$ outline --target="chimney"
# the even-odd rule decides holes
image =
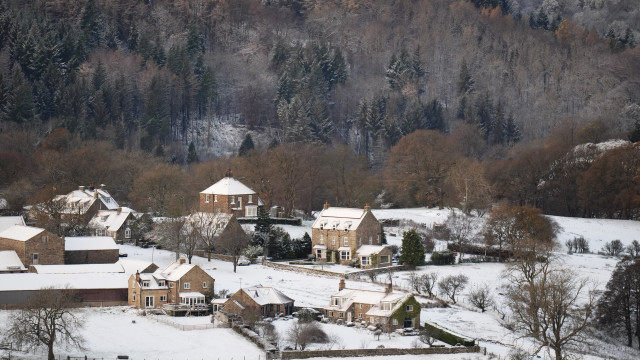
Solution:
[[[387,284],[387,288],[386,288],[385,292],[388,294],[392,293],[393,289],[392,282],[391,278],[389,281],[389,284]]]
[[[106,185],[104,184],[100,184],[100,189],[103,190],[105,189]]]
[[[80,191],[84,191],[85,190],[85,186],[81,185],[78,187],[79,192]]]
[[[346,283],[345,285],[345,280],[343,279],[341,279],[339,283],[339,291],[340,291],[344,289],[345,289]]]
[[[370,207],[369,203],[367,203],[364,208],[365,213],[366,212],[369,212],[370,211]]]
[[[121,210],[122,210],[120,206],[118,206],[116,212],[117,210],[117,215],[120,215],[121,214]]]
[[[326,201],[323,207],[324,210],[328,209],[329,206],[328,201]]]
[[[94,191],[94,198],[97,199],[98,199],[98,191],[96,188]]]
[[[181,264],[185,264],[186,261],[184,257],[183,259],[182,256],[179,260],[180,265]]]
[[[225,176],[230,178],[234,176],[232,176],[232,171],[231,169],[227,169]]]
[[[138,269],[136,272],[136,282],[139,283],[140,281],[140,274]]]

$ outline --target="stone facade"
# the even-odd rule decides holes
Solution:
[[[250,294],[244,289],[240,289],[225,302],[223,309],[226,312],[233,313],[245,317],[249,316],[254,319],[258,319],[262,317],[273,317],[279,314],[289,315],[293,312],[294,302],[292,299],[289,303],[270,303],[260,304],[254,300]],[[271,291],[277,291],[272,288],[267,288]],[[252,288],[249,288],[249,293]]]
[[[215,280],[208,274],[198,266],[195,266],[177,281],[168,281],[169,287],[169,302],[174,303],[179,302],[179,294],[183,292],[199,292],[205,295],[214,292],[214,284]]]
[[[101,264],[114,263],[119,260],[119,249],[106,249],[104,250],[87,250],[65,251],[65,264]]]
[[[224,213],[240,217],[257,218],[258,207],[263,205],[258,195],[255,191],[240,182],[233,177],[230,170],[228,170],[225,177],[199,194],[199,208],[201,212],[218,213]]]
[[[481,351],[480,347],[476,345],[471,347],[442,347],[420,348],[387,348],[365,349],[350,349],[328,350],[307,350],[303,351],[291,350],[282,351],[281,356],[282,359],[302,359],[320,357],[324,358],[333,357],[337,358],[348,357],[375,356],[402,355],[452,354],[471,353],[477,353]]]
[[[64,264],[65,245],[63,239],[45,230],[41,232],[25,241],[8,238],[4,238],[0,237],[0,250],[14,250],[26,268],[34,264],[51,265]]]

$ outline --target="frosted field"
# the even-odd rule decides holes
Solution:
[[[229,329],[214,329],[183,331],[138,315],[136,311],[119,308],[92,309],[83,310],[87,319],[85,334],[89,356],[112,358],[119,354],[126,354],[135,359],[253,359],[264,358],[264,354],[255,346]],[[297,306],[310,306],[319,307],[328,305],[331,294],[337,292],[339,279],[334,277],[308,276],[297,272],[277,270],[259,265],[239,266],[234,274],[232,263],[195,257],[192,262],[199,265],[215,279],[215,290],[227,289],[231,294],[243,286],[260,284],[275,287],[295,300]],[[563,228],[558,235],[558,248],[555,263],[575,270],[581,276],[588,277],[602,290],[617,262],[616,258],[592,254],[567,254],[564,241],[582,235],[589,243],[592,251],[598,251],[606,242],[617,239],[626,245],[635,239],[640,240],[640,222],[632,221],[552,217]],[[464,336],[478,339],[481,346],[487,347],[488,352],[504,358],[515,345],[534,352],[533,344],[523,339],[519,339],[501,324],[501,314],[492,310],[480,314],[466,302],[466,290],[460,294],[459,304],[446,308],[422,309],[421,320],[435,323]],[[470,279],[470,285],[489,284],[499,305],[502,301],[499,293],[504,277],[504,264],[487,263],[483,264],[463,264],[447,266],[424,266],[417,269],[418,273],[437,272],[441,278],[450,274],[466,274]],[[417,208],[405,209],[372,210],[377,219],[403,219],[427,226],[445,221],[451,210]],[[350,348],[375,347],[378,343],[369,331],[325,324],[332,334],[338,335],[342,340],[333,344],[333,348]],[[615,344],[606,344],[594,339],[586,349],[591,355],[580,355],[585,359],[611,358],[618,359],[640,359],[640,352]],[[120,252],[128,254],[129,258],[153,261],[160,267],[166,267],[176,259],[175,253],[163,250],[137,248],[129,245],[120,245]],[[469,360],[490,358],[477,354],[462,354],[447,356],[400,356],[356,359],[391,359],[408,360],[430,358],[434,359]],[[395,337],[390,340],[383,334],[379,341],[387,347],[413,347],[414,337]],[[401,246],[402,231],[408,228],[385,227],[388,243]],[[301,227],[285,226],[294,239],[300,237],[306,232],[311,233],[311,221],[305,221]],[[380,285],[373,284],[364,278],[360,281],[347,280],[348,288],[383,289]],[[408,288],[408,272],[394,272],[393,285]],[[186,325],[210,323],[210,318],[171,319],[177,323]],[[354,271],[353,268],[342,266],[317,266],[323,269],[338,272]],[[276,326],[283,337],[292,321],[276,321]],[[62,351],[56,349],[56,354],[77,356],[85,353],[76,350]],[[5,325],[9,312],[0,310],[0,329]],[[476,220],[476,229],[482,228],[484,217]],[[378,280],[384,280],[385,276],[379,275]]]

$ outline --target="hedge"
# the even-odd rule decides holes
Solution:
[[[454,346],[458,344],[462,345],[466,347],[470,347],[475,345],[475,339],[464,338],[453,334],[439,327],[432,325],[428,323],[425,323],[424,326],[427,329],[435,330],[439,332],[438,340],[440,340],[446,343]]]

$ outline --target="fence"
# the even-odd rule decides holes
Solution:
[[[179,324],[161,317],[155,316],[148,316],[146,317],[155,321],[162,323],[183,331],[198,330],[210,329],[214,328],[214,324],[205,324],[187,325]]]

